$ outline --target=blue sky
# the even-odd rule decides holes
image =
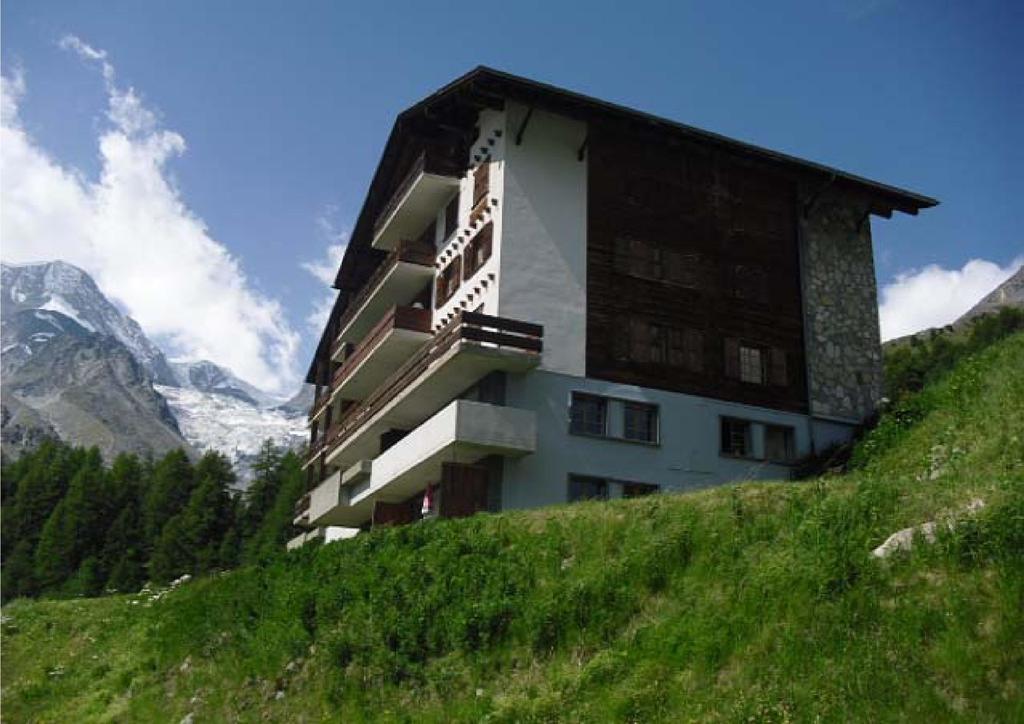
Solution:
[[[879,282],[921,301],[956,286],[958,297],[943,311],[947,316],[1008,271],[1024,252],[1019,211],[1024,185],[1024,94],[1017,88],[1024,66],[1024,4],[991,2],[951,3],[886,0],[754,3],[456,3],[226,2],[57,2],[9,0],[2,5],[2,63],[7,88],[17,87],[17,128],[49,162],[84,184],[111,176],[115,156],[97,149],[111,133],[113,98],[156,115],[148,130],[120,127],[122,136],[139,145],[158,137],[169,144],[154,167],[189,218],[203,222],[195,259],[223,248],[235,261],[215,281],[245,292],[204,339],[189,339],[188,325],[154,309],[138,282],[121,279],[109,260],[97,276],[161,341],[183,353],[208,355],[264,386],[286,388],[304,368],[315,337],[306,319],[325,299],[325,287],[308,269],[342,238],[358,211],[392,120],[399,111],[476,64],[491,65],[937,197],[943,204],[918,216],[873,221]],[[37,229],[50,222],[3,227],[3,258],[48,257],[67,249]],[[244,353],[264,356],[264,365],[247,367],[241,353],[217,345],[228,328],[249,324],[259,328]],[[934,303],[899,322],[910,327],[934,322]],[[155,221],[142,225],[140,235],[160,233]],[[238,310],[248,306],[261,310],[254,322]],[[154,214],[167,214],[167,203],[153,201]],[[105,58],[90,57],[82,48],[106,52]],[[196,308],[175,310],[175,314],[197,316]],[[289,338],[285,345],[269,339],[277,333]],[[115,75],[105,86],[103,64]],[[82,46],[59,42],[71,34]],[[964,267],[972,259],[991,263]]]

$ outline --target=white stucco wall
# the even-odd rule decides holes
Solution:
[[[506,141],[505,128],[505,112],[485,109],[479,116],[480,135],[470,150],[470,170],[461,181],[459,193],[459,214],[457,231],[450,238],[444,238],[444,209],[440,210],[437,220],[436,233],[439,260],[436,272],[440,273],[455,256],[461,254],[477,232],[488,223],[493,223],[492,256],[473,276],[461,283],[454,295],[442,306],[434,310],[433,326],[440,329],[459,309],[473,311],[483,305],[482,313],[496,315],[498,308],[498,250],[502,222],[501,213],[503,190],[503,169]],[[495,203],[489,203],[486,214],[473,227],[469,223],[469,216],[472,210],[475,176],[478,168],[489,163],[489,196]]]
[[[577,376],[585,374],[586,296],[586,239],[587,162],[578,160],[578,151],[586,136],[586,124],[535,109],[524,131],[521,146],[514,142],[528,109],[511,101],[506,108],[505,139],[502,187],[500,243],[496,244],[496,255],[499,267],[497,313],[501,316],[544,325],[544,351],[540,368]]]

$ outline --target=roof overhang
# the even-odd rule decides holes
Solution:
[[[380,251],[373,248],[374,227],[380,213],[401,181],[404,168],[413,154],[418,153],[425,138],[445,136],[469,146],[479,110],[486,108],[501,108],[507,99],[584,121],[620,124],[633,129],[663,134],[721,148],[726,152],[786,169],[814,184],[834,184],[858,191],[870,200],[868,212],[888,218],[896,211],[911,214],[938,204],[936,199],[825,165],[761,147],[671,120],[484,66],[478,66],[402,112],[392,128],[333,285],[342,291],[331,317],[339,315],[344,306],[345,290],[358,287],[379,260]]]

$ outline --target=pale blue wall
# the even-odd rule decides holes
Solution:
[[[789,477],[789,467],[753,460],[741,460],[719,456],[720,416],[730,416],[763,423],[793,426],[797,456],[810,452],[810,422],[807,416],[671,392],[535,370],[525,374],[508,376],[506,405],[532,410],[537,414],[537,452],[520,459],[507,459],[504,464],[502,488],[502,508],[527,508],[566,502],[569,473],[658,484],[666,491],[691,490],[744,479],[784,479]],[[657,404],[660,410],[660,444],[648,445],[612,439],[583,437],[569,434],[569,401],[573,390]],[[814,433],[817,450],[829,442],[848,439],[853,430],[849,425],[816,420]],[[760,450],[760,440],[755,440],[755,448]]]

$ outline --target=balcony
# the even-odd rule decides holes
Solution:
[[[411,242],[403,242],[390,253],[347,306],[339,321],[339,332],[332,349],[332,357],[339,362],[345,343],[356,343],[363,339],[374,325],[390,307],[410,304],[433,278],[435,254],[434,248]]]
[[[325,538],[325,530],[322,528],[314,528],[313,530],[307,531],[299,534],[286,543],[286,550],[295,550],[310,542],[322,540]]]
[[[518,457],[534,452],[536,448],[536,418],[532,411],[456,399],[372,461],[360,461],[343,474],[335,473],[313,491],[309,517],[313,525],[359,526],[371,519],[375,501],[396,502],[404,500],[425,488],[427,484],[441,480],[442,463],[473,463],[488,455]]]
[[[309,445],[307,455],[301,468],[306,469],[311,465],[322,457],[326,451],[328,442],[338,434],[339,428],[336,422],[330,426]]]
[[[306,493],[300,497],[296,503],[294,508],[295,516],[293,520],[293,525],[297,527],[309,527],[309,521],[310,493]]]
[[[325,386],[315,398],[313,403],[310,408],[307,419],[312,420],[319,416],[328,405],[332,398],[332,391],[330,386]]]
[[[378,217],[374,227],[372,247],[390,251],[401,239],[418,237],[459,187],[460,179],[453,169],[440,162],[433,153],[424,152],[414,164]]]
[[[494,371],[525,372],[540,363],[543,330],[539,325],[463,311],[358,404],[352,406],[336,424],[335,431],[327,437],[325,463],[343,469],[360,460],[374,458],[378,453],[380,435],[390,429],[412,430],[485,375]]]
[[[333,395],[340,395],[342,399],[351,400],[363,399],[385,380],[389,372],[397,368],[431,338],[431,310],[402,307],[393,307],[367,334],[363,340],[345,359],[334,375],[331,386]]]

